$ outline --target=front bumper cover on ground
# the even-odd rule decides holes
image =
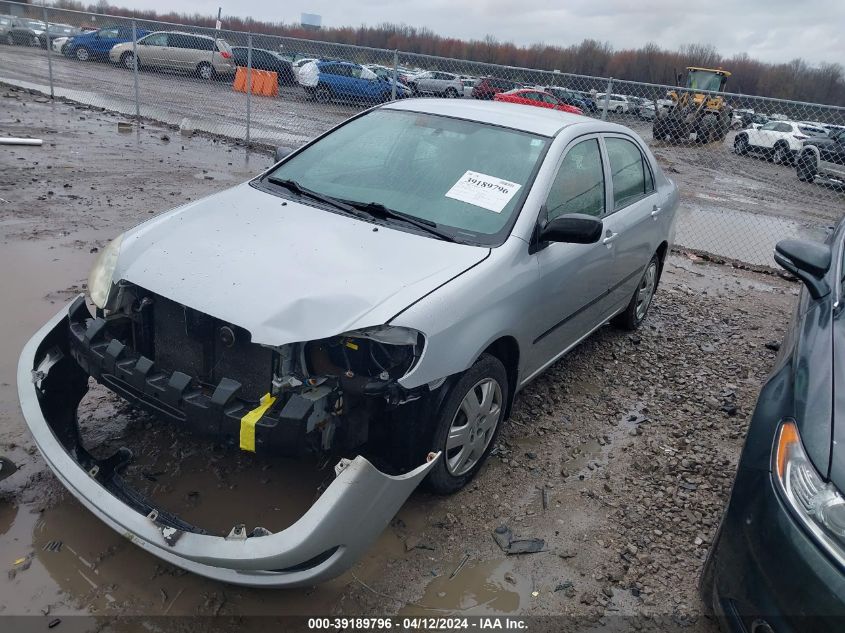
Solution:
[[[69,348],[69,306],[65,307],[38,331],[26,345],[18,363],[18,387],[21,410],[43,458],[62,483],[95,515],[135,544],[166,561],[192,572],[220,581],[249,586],[288,587],[311,585],[334,577],[351,567],[380,533],[441,456],[432,454],[426,463],[401,476],[387,476],[362,457],[342,461],[336,466],[337,477],[307,512],[293,525],[279,533],[251,533],[238,525],[225,537],[211,535],[182,521],[127,487],[117,472],[132,456],[126,448],[103,460],[94,459],[81,445],[75,413],[88,387],[88,376],[71,356]]]

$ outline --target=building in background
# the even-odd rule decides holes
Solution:
[[[317,14],[303,13],[301,15],[301,26],[306,29],[311,30],[321,30],[322,16]]]

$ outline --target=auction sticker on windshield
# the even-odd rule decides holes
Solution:
[[[522,185],[469,170],[446,192],[445,196],[454,199],[468,203],[497,213],[501,212]]]

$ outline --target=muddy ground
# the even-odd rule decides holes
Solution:
[[[696,580],[725,503],[756,394],[776,356],[765,344],[780,340],[799,288],[781,278],[714,265],[683,254],[671,255],[646,325],[634,335],[604,327],[521,393],[490,462],[467,489],[447,499],[417,491],[355,569],[324,585],[302,590],[255,590],[223,585],[180,571],[148,555],[99,522],[58,484],[35,449],[19,413],[14,376],[18,354],[28,337],[82,287],[96,251],[114,236],[157,212],[242,181],[269,164],[269,156],[203,137],[184,137],[168,128],[148,124],[129,133],[119,133],[117,116],[0,87],[0,135],[43,137],[43,147],[0,148],[0,294],[3,298],[3,335],[0,339],[0,450],[20,464],[20,471],[0,484],[0,564],[10,573],[0,576],[0,615],[30,614],[39,628],[59,617],[65,630],[100,626],[68,618],[72,614],[110,615],[471,614],[573,615],[600,625],[623,616],[656,617],[666,630],[715,631],[696,593]],[[226,533],[236,522],[281,529],[313,500],[317,485],[331,474],[313,463],[257,458],[173,430],[94,388],[80,410],[87,442],[94,447],[129,445],[138,455],[127,476],[168,507],[215,532]],[[544,552],[515,557],[503,555],[490,534],[504,524],[518,535],[545,539]],[[561,619],[559,631],[574,622]]]

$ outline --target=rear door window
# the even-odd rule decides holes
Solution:
[[[605,141],[609,158],[614,196],[614,210],[620,209],[651,193],[654,188],[653,178],[649,168],[639,148],[631,141],[616,137],[607,137]]]

